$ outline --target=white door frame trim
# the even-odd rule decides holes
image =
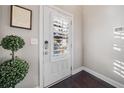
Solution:
[[[44,40],[44,35],[43,37],[44,31],[44,23],[43,25],[44,21],[44,6],[41,6],[40,4],[39,11],[39,74],[38,87],[39,87],[43,88],[44,82],[44,75],[43,72],[44,68],[43,64],[44,65],[43,58],[44,54],[43,56],[44,51],[43,53],[44,50],[43,48]],[[71,34],[72,35],[71,40],[72,45],[71,48],[71,54],[72,52],[71,57],[71,75],[72,73],[74,69],[73,70],[74,66],[74,60],[73,62],[74,58],[73,60],[74,56],[73,58],[74,51],[73,47],[74,49],[73,44],[74,46],[73,42],[74,44],[73,40],[74,42],[73,29],[73,15],[72,14],[65,11],[64,10],[54,6],[47,6],[58,11],[59,12],[61,12],[72,17],[72,25],[71,29],[72,27],[71,31],[72,29]]]
[[[39,10],[39,49],[38,47],[39,51],[39,66],[37,67],[39,67],[38,71],[39,69],[39,76],[38,83],[38,87],[43,88],[43,80],[44,82],[43,77],[43,42],[44,44],[43,39],[43,35],[44,31],[43,33],[44,27],[43,29],[44,26],[43,21],[44,23],[43,19],[44,21],[43,16],[43,6],[40,5]]]

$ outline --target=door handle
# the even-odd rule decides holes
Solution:
[[[45,40],[44,45],[45,50],[44,53],[46,56],[48,53],[48,42],[49,41]]]
[[[48,50],[48,41],[47,40],[43,43],[46,45],[44,46],[46,50],[47,48]]]

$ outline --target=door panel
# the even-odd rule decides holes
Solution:
[[[64,13],[58,11],[50,7],[46,6],[44,8],[44,87],[45,87],[51,84],[68,76],[71,75],[71,29],[71,24],[72,18]]]

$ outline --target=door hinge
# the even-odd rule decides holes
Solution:
[[[72,26],[72,22],[71,20],[71,24]]]
[[[72,72],[72,65],[70,68]]]

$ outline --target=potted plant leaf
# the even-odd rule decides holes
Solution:
[[[10,87],[14,88],[16,84],[23,80],[28,72],[29,66],[29,65],[26,61],[21,59],[17,57],[15,57],[15,52],[22,48],[23,48],[23,47],[25,44],[24,40],[21,37],[13,35],[9,35],[9,36],[4,37],[2,40],[0,45],[5,49],[10,50],[11,52],[11,56],[13,57],[9,60],[4,61],[1,65],[0,63],[0,87],[3,88],[12,88]]]

